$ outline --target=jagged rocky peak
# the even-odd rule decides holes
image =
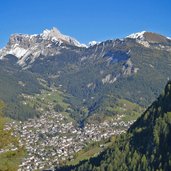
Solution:
[[[43,41],[49,41],[56,42],[69,44],[75,46],[82,47],[83,45],[81,44],[75,39],[69,36],[62,34],[57,28],[53,27],[53,28],[49,30],[47,29],[42,32],[44,33],[39,34],[35,34],[31,35],[27,34],[14,34],[10,37],[9,44],[9,45],[18,44],[22,44],[22,45],[30,43],[41,43]]]
[[[57,28],[53,27],[51,30],[45,29],[47,30],[44,30],[42,34],[39,35],[42,36],[43,40],[44,39],[55,41],[61,41],[61,42],[69,44],[80,47],[85,46],[81,44],[77,41],[77,40],[69,36],[62,34]]]
[[[29,63],[30,64],[34,62],[36,58],[40,56],[40,55],[47,56],[53,56],[59,54],[61,49],[64,48],[68,48],[68,44],[69,46],[78,47],[85,47],[85,46],[81,44],[75,39],[69,36],[65,35],[63,35],[57,28],[53,28],[49,30],[48,29],[44,30],[41,34],[35,34],[31,35],[27,34],[13,34],[10,38],[8,44],[4,48],[0,50],[0,59],[2,59],[8,54],[16,56],[18,59],[18,64],[24,66]]]
[[[10,36],[9,41],[7,45],[8,49],[10,47],[22,46],[20,47],[28,48],[32,45],[37,42],[38,36],[39,35],[35,35],[21,34],[14,34]]]
[[[45,39],[50,39],[54,38],[54,40],[59,40],[57,41],[61,40],[65,41],[66,39],[66,37],[69,37],[64,35],[56,28],[54,27],[50,30],[48,29],[44,30],[42,34],[39,34]]]

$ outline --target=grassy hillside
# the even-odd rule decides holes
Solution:
[[[4,104],[1,100],[0,102],[0,171],[17,171],[19,165],[21,161],[21,160],[25,154],[24,150],[23,148],[18,146],[18,138],[12,135],[12,130],[5,129],[5,125],[10,121],[9,119],[3,116]]]

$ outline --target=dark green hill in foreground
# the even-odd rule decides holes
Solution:
[[[79,171],[110,171],[114,170],[119,171],[127,171],[125,170],[134,171],[167,171],[171,170],[171,82],[168,82],[166,86],[163,94],[159,96],[157,100],[154,102],[152,104],[143,114],[131,127],[127,132],[127,133],[118,137],[112,147],[106,150],[96,157],[90,159],[86,161],[82,161],[79,165],[67,167],[61,168],[57,168],[56,171],[61,171],[65,170],[66,171],[70,170]]]

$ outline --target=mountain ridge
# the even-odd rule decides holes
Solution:
[[[64,48],[71,48],[68,46],[73,46],[80,48],[87,48],[100,45],[100,44],[108,41],[108,40],[100,42],[98,42],[94,41],[90,42],[88,46],[80,43],[75,39],[69,36],[67,36],[61,33],[57,28],[53,27],[53,28],[49,30],[47,29],[42,32],[44,33],[39,34],[35,34],[31,35],[27,34],[17,34],[17,33],[10,36],[8,44],[4,48],[0,49],[0,59],[3,59],[6,55],[10,54],[16,56],[18,59],[18,64],[24,67],[27,66],[27,63],[32,64],[40,55],[47,56],[53,56],[59,54],[61,49]],[[151,32],[144,31],[142,32],[134,33],[120,40],[123,41],[127,39],[132,39],[136,40],[136,42],[146,47],[154,46],[158,48],[166,48],[166,45],[167,46],[171,46],[171,40],[168,38],[159,34]],[[113,41],[117,41],[117,39],[113,39]],[[159,43],[158,47],[155,43]],[[168,47],[167,48],[170,50],[170,48]]]

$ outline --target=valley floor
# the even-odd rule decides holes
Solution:
[[[13,128],[15,135],[20,137],[19,144],[20,142],[20,146],[24,146],[27,152],[25,157],[19,167],[19,171],[24,171],[39,170],[47,168],[53,168],[53,167],[64,163],[68,160],[74,160],[74,154],[83,149],[90,143],[99,141],[111,137],[111,136],[123,133],[133,122],[129,121],[126,122],[122,121],[122,116],[115,117],[115,119],[103,121],[102,123],[98,123],[86,124],[84,128],[79,128],[76,124],[69,120],[64,114],[53,111],[53,107],[48,107],[51,109],[41,115],[40,118],[34,119],[30,119],[24,122],[13,122],[6,125],[6,129]],[[103,147],[100,149],[103,150]]]

